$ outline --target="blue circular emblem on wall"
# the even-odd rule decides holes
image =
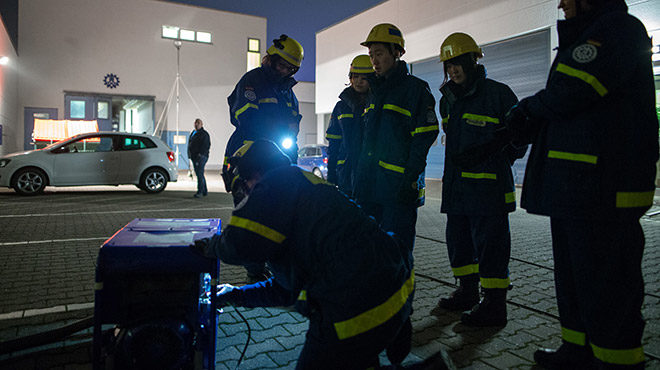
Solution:
[[[110,74],[106,74],[103,80],[105,86],[109,88],[115,88],[119,85],[120,81],[118,76],[112,73],[108,73]]]

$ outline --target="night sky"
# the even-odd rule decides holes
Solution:
[[[267,21],[267,40],[262,40],[267,47],[271,45],[273,39],[277,38],[282,34],[286,34],[294,38],[301,43],[304,49],[304,58],[301,68],[294,78],[300,81],[315,81],[315,33],[325,28],[341,21],[351,16],[383,2],[384,0],[312,0],[305,1],[297,0],[241,0],[237,1],[221,0],[166,0],[170,1],[235,12],[266,17]],[[381,22],[375,20],[374,25]]]

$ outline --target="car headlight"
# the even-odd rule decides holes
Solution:
[[[10,162],[12,160],[8,159],[0,159],[0,168],[6,167]]]

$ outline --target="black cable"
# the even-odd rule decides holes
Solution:
[[[94,322],[94,316],[90,316],[72,323],[63,327],[18,338],[0,343],[0,354],[15,352],[56,342],[72,334],[83,330],[93,326]]]
[[[236,307],[232,306],[234,310],[238,315],[245,323],[247,327],[247,339],[244,347],[237,363],[235,369],[239,369],[238,368],[243,359],[248,347],[249,343],[251,339],[251,328],[248,321],[240,312]],[[222,309],[217,309],[218,313],[222,313]]]

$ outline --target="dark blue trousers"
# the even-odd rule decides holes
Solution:
[[[498,215],[480,216],[472,216],[452,214],[447,214],[446,236],[447,246],[450,261],[455,277],[460,277],[478,273],[481,279],[482,288],[507,288],[509,284],[509,272],[508,268],[511,246],[508,213],[503,213]]]
[[[595,357],[606,363],[634,365],[640,363],[644,357],[641,345],[644,323],[641,313],[644,291],[641,264],[644,246],[644,236],[638,217],[620,213],[596,219],[577,219],[551,218],[556,290],[563,340],[578,345],[591,345]]]
[[[208,156],[200,155],[193,162],[194,171],[197,178],[197,194],[206,195],[208,194],[207,187],[204,172],[205,166],[208,160]]]

